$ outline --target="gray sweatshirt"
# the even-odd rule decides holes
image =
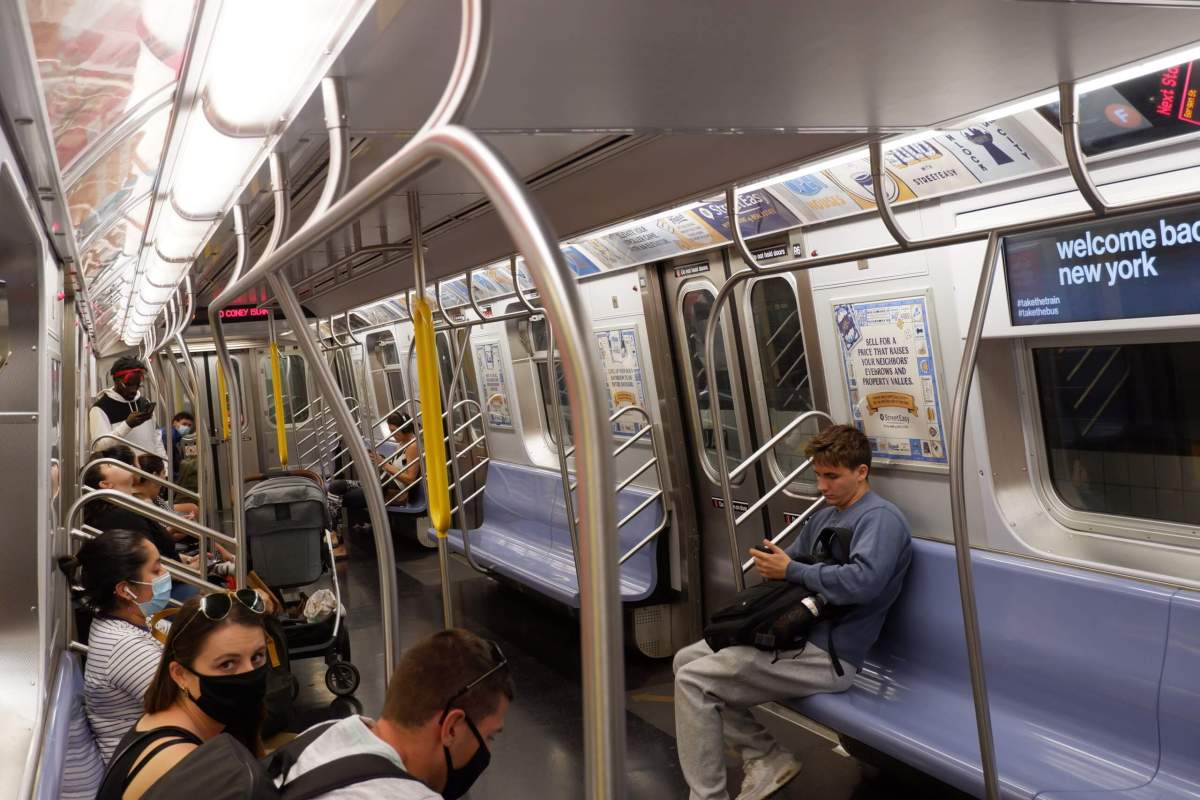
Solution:
[[[854,605],[855,609],[841,618],[833,630],[839,659],[860,668],[867,652],[878,637],[889,608],[898,597],[911,561],[911,532],[903,515],[894,504],[870,491],[843,511],[831,506],[818,511],[808,520],[801,534],[785,551],[792,557],[810,554],[817,535],[826,527],[850,528],[855,532],[850,558],[846,565],[806,564],[794,561],[788,567],[786,580],[804,586],[834,605]],[[828,652],[831,627],[828,622],[818,622],[810,633],[809,641]]]

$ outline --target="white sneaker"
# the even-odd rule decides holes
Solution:
[[[763,800],[781,789],[801,771],[802,763],[794,754],[778,747],[764,757],[745,761],[745,774],[740,793],[735,800]]]

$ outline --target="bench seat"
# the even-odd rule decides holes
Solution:
[[[1175,590],[1014,557],[976,551],[972,560],[1001,790],[1005,797],[1029,798],[1133,791],[1154,781],[1159,761],[1159,694]],[[913,563],[903,591],[853,687],[845,693],[820,695],[786,702],[799,713],[969,793],[982,797],[982,778],[953,549],[947,544],[915,539]],[[1197,678],[1180,670],[1176,685],[1181,698],[1191,692],[1194,766]],[[1179,659],[1200,670],[1200,647],[1179,644]],[[1129,795],[1130,800],[1160,795]]]
[[[472,555],[479,565],[575,608],[579,608],[579,592],[563,498],[561,473],[492,460],[489,464],[483,498],[482,526],[468,532]],[[639,602],[654,594],[658,579],[658,547],[661,536],[653,540],[620,567],[620,589],[623,602]],[[661,499],[651,503],[619,531],[618,551],[621,555],[661,524],[663,512]],[[630,486],[617,495],[617,520],[632,512],[654,492]],[[455,528],[447,533],[451,550],[463,554],[463,533]]]

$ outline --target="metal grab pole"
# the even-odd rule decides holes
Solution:
[[[871,142],[869,147],[870,169],[877,211],[886,229],[899,246],[904,249],[911,247],[913,240],[904,230],[896,218],[887,196],[886,185],[886,177],[883,161],[882,143],[878,140]]]
[[[431,520],[434,526],[437,547],[444,629],[454,628],[453,600],[449,570],[449,551],[447,537],[449,514],[448,486],[444,462],[445,446],[442,440],[441,393],[442,389],[431,314],[426,296],[426,274],[422,241],[422,229],[419,192],[410,189],[407,195],[414,276],[415,296],[410,308],[414,329],[413,345],[417,354],[418,389],[422,404],[422,435],[424,439],[426,499]],[[448,408],[449,426],[454,427]],[[464,527],[464,539],[469,535]],[[428,408],[434,413],[425,413]]]
[[[463,167],[485,192],[533,274],[547,316],[562,345],[562,359],[571,401],[579,485],[581,631],[586,763],[584,796],[587,800],[621,797],[624,772],[624,687],[620,598],[617,578],[611,433],[607,423],[607,395],[596,349],[590,346],[591,318],[550,227],[509,168],[488,144],[466,129],[449,125],[417,135],[317,219],[313,220],[238,281],[225,289],[209,306],[219,308],[359,216],[437,160],[449,160]]]
[[[565,446],[563,420],[558,385],[558,363],[555,354],[555,345],[553,329],[548,326],[547,355],[548,384],[552,398],[552,406],[554,410],[557,433],[555,440],[560,467],[560,473],[564,498],[564,509],[567,519],[567,525],[571,540],[577,580],[579,575],[579,540]]]
[[[1080,139],[1078,112],[1078,92],[1075,82],[1062,82],[1059,87],[1059,115],[1065,153],[1069,170],[1078,190],[1097,217],[1106,215],[1111,209],[1108,203],[1104,200],[1090,175],[1082,149]]]
[[[951,501],[954,543],[970,674],[980,749],[986,800],[1000,800],[995,752],[986,686],[978,618],[973,582],[971,554],[965,498],[964,447],[968,399],[977,361],[980,340],[998,258],[999,236],[994,231],[989,237],[953,398],[949,448]]]

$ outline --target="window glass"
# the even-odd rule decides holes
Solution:
[[[298,355],[280,355],[280,367],[285,426],[304,422],[309,418],[310,409],[305,407],[309,405],[305,365],[302,357]],[[276,425],[273,395],[274,387],[270,356],[264,356],[263,363],[267,401],[266,405],[268,420],[271,425]],[[295,413],[296,409],[302,409],[297,417]]]
[[[402,366],[393,334],[389,330],[368,334],[366,341],[369,368],[377,401],[381,412],[387,412],[394,408],[405,399],[405,394],[401,372]]]
[[[543,407],[543,418],[546,422],[546,427],[552,442],[556,442],[559,429],[556,420],[553,396],[550,392],[549,377],[549,367],[545,359],[537,361],[539,386]],[[571,416],[565,379],[561,362],[555,360],[556,382],[562,416],[562,428],[564,449],[572,446],[573,442],[571,430]]]
[[[762,393],[772,436],[797,416],[813,409],[811,386],[796,295],[789,281],[781,277],[757,281],[750,292],[751,316],[755,325],[757,353],[762,383]],[[787,472],[802,464],[804,444],[817,429],[817,420],[811,425],[804,424],[779,443],[774,451],[781,467]]]
[[[1079,510],[1200,525],[1200,405],[1194,401],[1200,388],[1200,342],[1182,342],[1035,349],[1033,353],[1051,482],[1064,503]]]
[[[682,299],[682,317],[689,357],[689,364],[693,382],[693,395],[697,400],[705,450],[710,467],[716,463],[716,444],[705,367],[704,338],[714,302],[714,294],[709,289],[697,289],[687,292]],[[714,375],[721,407],[721,425],[729,470],[741,460],[741,440],[738,428],[722,327],[718,326],[716,330]]]

